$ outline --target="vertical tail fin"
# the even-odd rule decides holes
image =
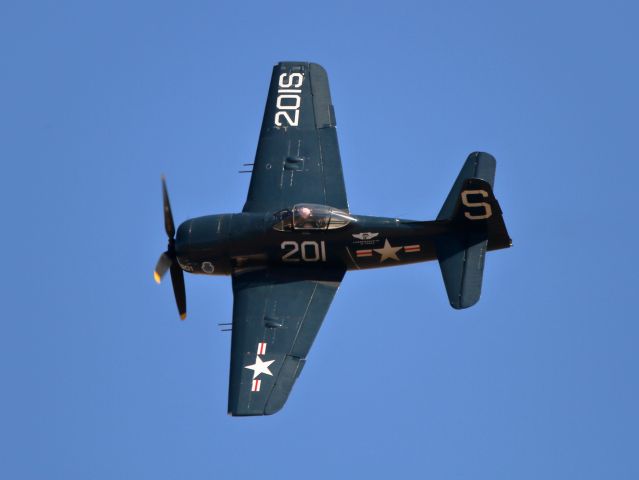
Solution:
[[[457,309],[467,308],[475,304],[480,299],[485,256],[486,251],[509,247],[511,243],[502,216],[502,211],[492,192],[496,165],[495,158],[486,153],[474,152],[467,159],[436,219],[451,221],[451,232],[439,238],[436,243],[437,254],[444,282],[451,306]]]

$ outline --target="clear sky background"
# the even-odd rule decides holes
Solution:
[[[636,254],[639,7],[632,1],[416,2],[33,2],[3,2],[0,14],[0,131],[2,246],[0,362],[0,477],[8,479],[231,479],[238,478],[639,479],[639,329],[635,310],[639,281]],[[495,188],[515,247],[488,255],[481,302],[465,312],[449,308],[437,263],[347,274],[286,407],[274,417],[232,418],[226,415],[230,334],[219,332],[217,323],[231,320],[232,296],[229,278],[186,276],[189,319],[180,323],[169,283],[154,284],[151,272],[165,245],[159,175],[166,173],[177,223],[197,215],[241,211],[250,177],[236,172],[254,157],[272,65],[283,59],[320,62],[329,72],[350,206],[354,213],[430,219],[436,215],[468,153],[480,149],[494,154],[498,162]]]

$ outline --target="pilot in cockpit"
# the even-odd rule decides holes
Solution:
[[[273,228],[280,231],[295,230],[329,230],[341,228],[356,220],[345,212],[325,205],[305,204],[297,204],[291,209],[280,210],[274,214],[274,223]]]
[[[296,228],[308,229],[312,228],[316,228],[316,223],[312,217],[312,211],[309,207],[303,206],[296,210],[297,215],[298,213],[299,219],[295,223]]]

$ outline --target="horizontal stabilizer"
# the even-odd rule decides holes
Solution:
[[[438,243],[437,252],[439,263],[447,293],[451,306],[456,309],[468,308],[476,303],[480,299],[482,285],[484,261],[485,257],[487,242],[481,234],[474,234],[465,238],[458,236],[451,236]]]
[[[486,251],[510,247],[511,241],[503,221],[501,209],[492,191],[496,163],[494,157],[486,153],[476,152],[469,156],[453,186],[439,214],[437,219],[450,222],[450,231],[436,241],[437,255],[444,282],[451,306],[457,309],[469,308],[480,299],[485,257]]]

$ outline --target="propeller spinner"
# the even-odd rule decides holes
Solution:
[[[183,272],[177,261],[175,250],[175,228],[166,185],[165,177],[162,176],[163,205],[165,230],[168,238],[168,244],[167,249],[159,258],[154,271],[154,279],[159,284],[166,271],[170,270],[173,289],[179,314],[183,321],[186,317],[186,300],[184,278]]]

